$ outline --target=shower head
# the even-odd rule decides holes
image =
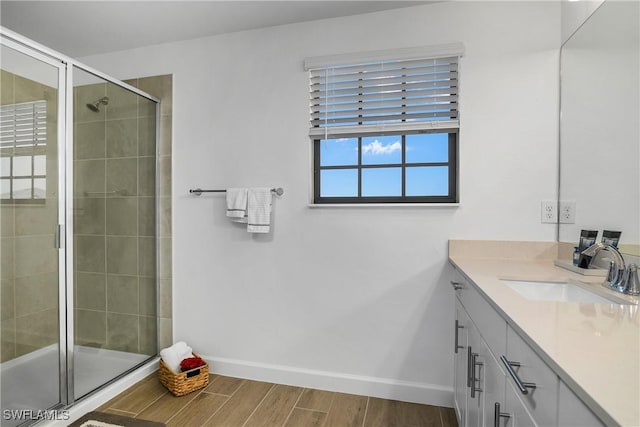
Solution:
[[[86,106],[91,110],[95,112],[99,112],[100,110],[100,105],[108,105],[109,101],[109,99],[106,95],[93,103],[87,103]]]

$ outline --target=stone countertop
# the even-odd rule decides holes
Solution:
[[[602,277],[583,276],[555,266],[553,262],[556,254],[555,243],[537,242],[450,241],[449,259],[459,272],[473,283],[488,301],[557,374],[607,425],[640,426],[640,314],[639,299],[606,290],[613,295],[627,299],[632,305],[542,301],[528,300],[505,285],[500,279],[513,279],[537,281],[564,281],[571,279],[587,282],[601,289]]]

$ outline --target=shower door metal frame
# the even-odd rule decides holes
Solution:
[[[139,89],[83,64],[71,58],[4,27],[0,26],[0,38],[3,45],[58,68],[58,126],[57,133],[58,163],[58,221],[55,232],[58,251],[59,343],[59,403],[52,408],[67,407],[79,400],[74,397],[74,350],[75,338],[74,315],[74,293],[73,194],[73,107],[73,81],[74,67],[121,87],[156,103],[156,156],[155,161],[156,253],[156,311],[159,307],[159,284],[160,278],[159,247],[159,158],[160,100]],[[146,363],[147,359],[89,393],[91,395]],[[156,342],[159,343],[159,312],[156,312]]]
[[[156,296],[156,311],[159,307],[159,283],[160,279],[159,252],[159,151],[158,145],[160,126],[159,122],[160,112],[160,100],[128,84],[118,80],[90,67],[76,61],[68,60],[66,70],[66,98],[73,100],[73,82],[74,72],[76,68],[115,85],[128,90],[156,103],[156,113],[155,194],[156,232],[155,238],[156,244],[156,276],[155,280]],[[67,179],[66,192],[69,199],[66,220],[65,239],[67,243],[67,250],[69,254],[74,254],[73,233],[74,229],[73,210],[74,179],[73,158],[74,103],[71,101],[66,104],[66,109],[67,129],[65,149],[67,160],[66,181]],[[75,367],[74,360],[75,332],[74,313],[72,309],[67,311],[66,321],[67,325],[67,334],[66,363],[68,380],[67,391],[67,406],[80,399],[75,399],[74,380],[74,373]],[[66,307],[74,307],[74,256],[68,256],[66,262],[66,270],[71,273],[67,275],[66,284],[67,291],[66,302]],[[147,362],[148,360],[138,364],[89,393],[89,395],[103,388]],[[159,342],[159,313],[157,310],[156,319],[156,342]]]
[[[58,381],[59,385],[58,403],[54,407],[66,405],[67,388],[66,363],[67,341],[66,318],[66,286],[62,285],[66,282],[66,272],[65,268],[67,248],[62,238],[64,234],[66,211],[65,180],[66,160],[65,155],[66,137],[65,114],[66,94],[64,90],[66,82],[66,65],[63,61],[32,46],[4,29],[0,26],[0,34],[1,44],[26,56],[42,62],[57,69],[58,73],[57,80],[57,133],[56,138],[57,160],[57,218],[54,231],[55,239],[52,243],[58,250],[58,320],[59,324],[58,339],[59,371]]]

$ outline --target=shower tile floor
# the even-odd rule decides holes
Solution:
[[[58,345],[53,345],[2,364],[0,375],[2,410],[36,410],[49,408],[59,402],[59,373]],[[80,397],[103,384],[146,360],[150,356],[138,354],[90,347],[75,346],[75,362],[74,377],[75,395]],[[18,425],[18,421],[14,422],[2,419],[0,424],[4,427]]]

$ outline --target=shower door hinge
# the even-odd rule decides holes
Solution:
[[[63,231],[63,225],[61,224],[56,224],[54,232],[54,248],[58,249],[62,249],[62,238],[61,238]]]

